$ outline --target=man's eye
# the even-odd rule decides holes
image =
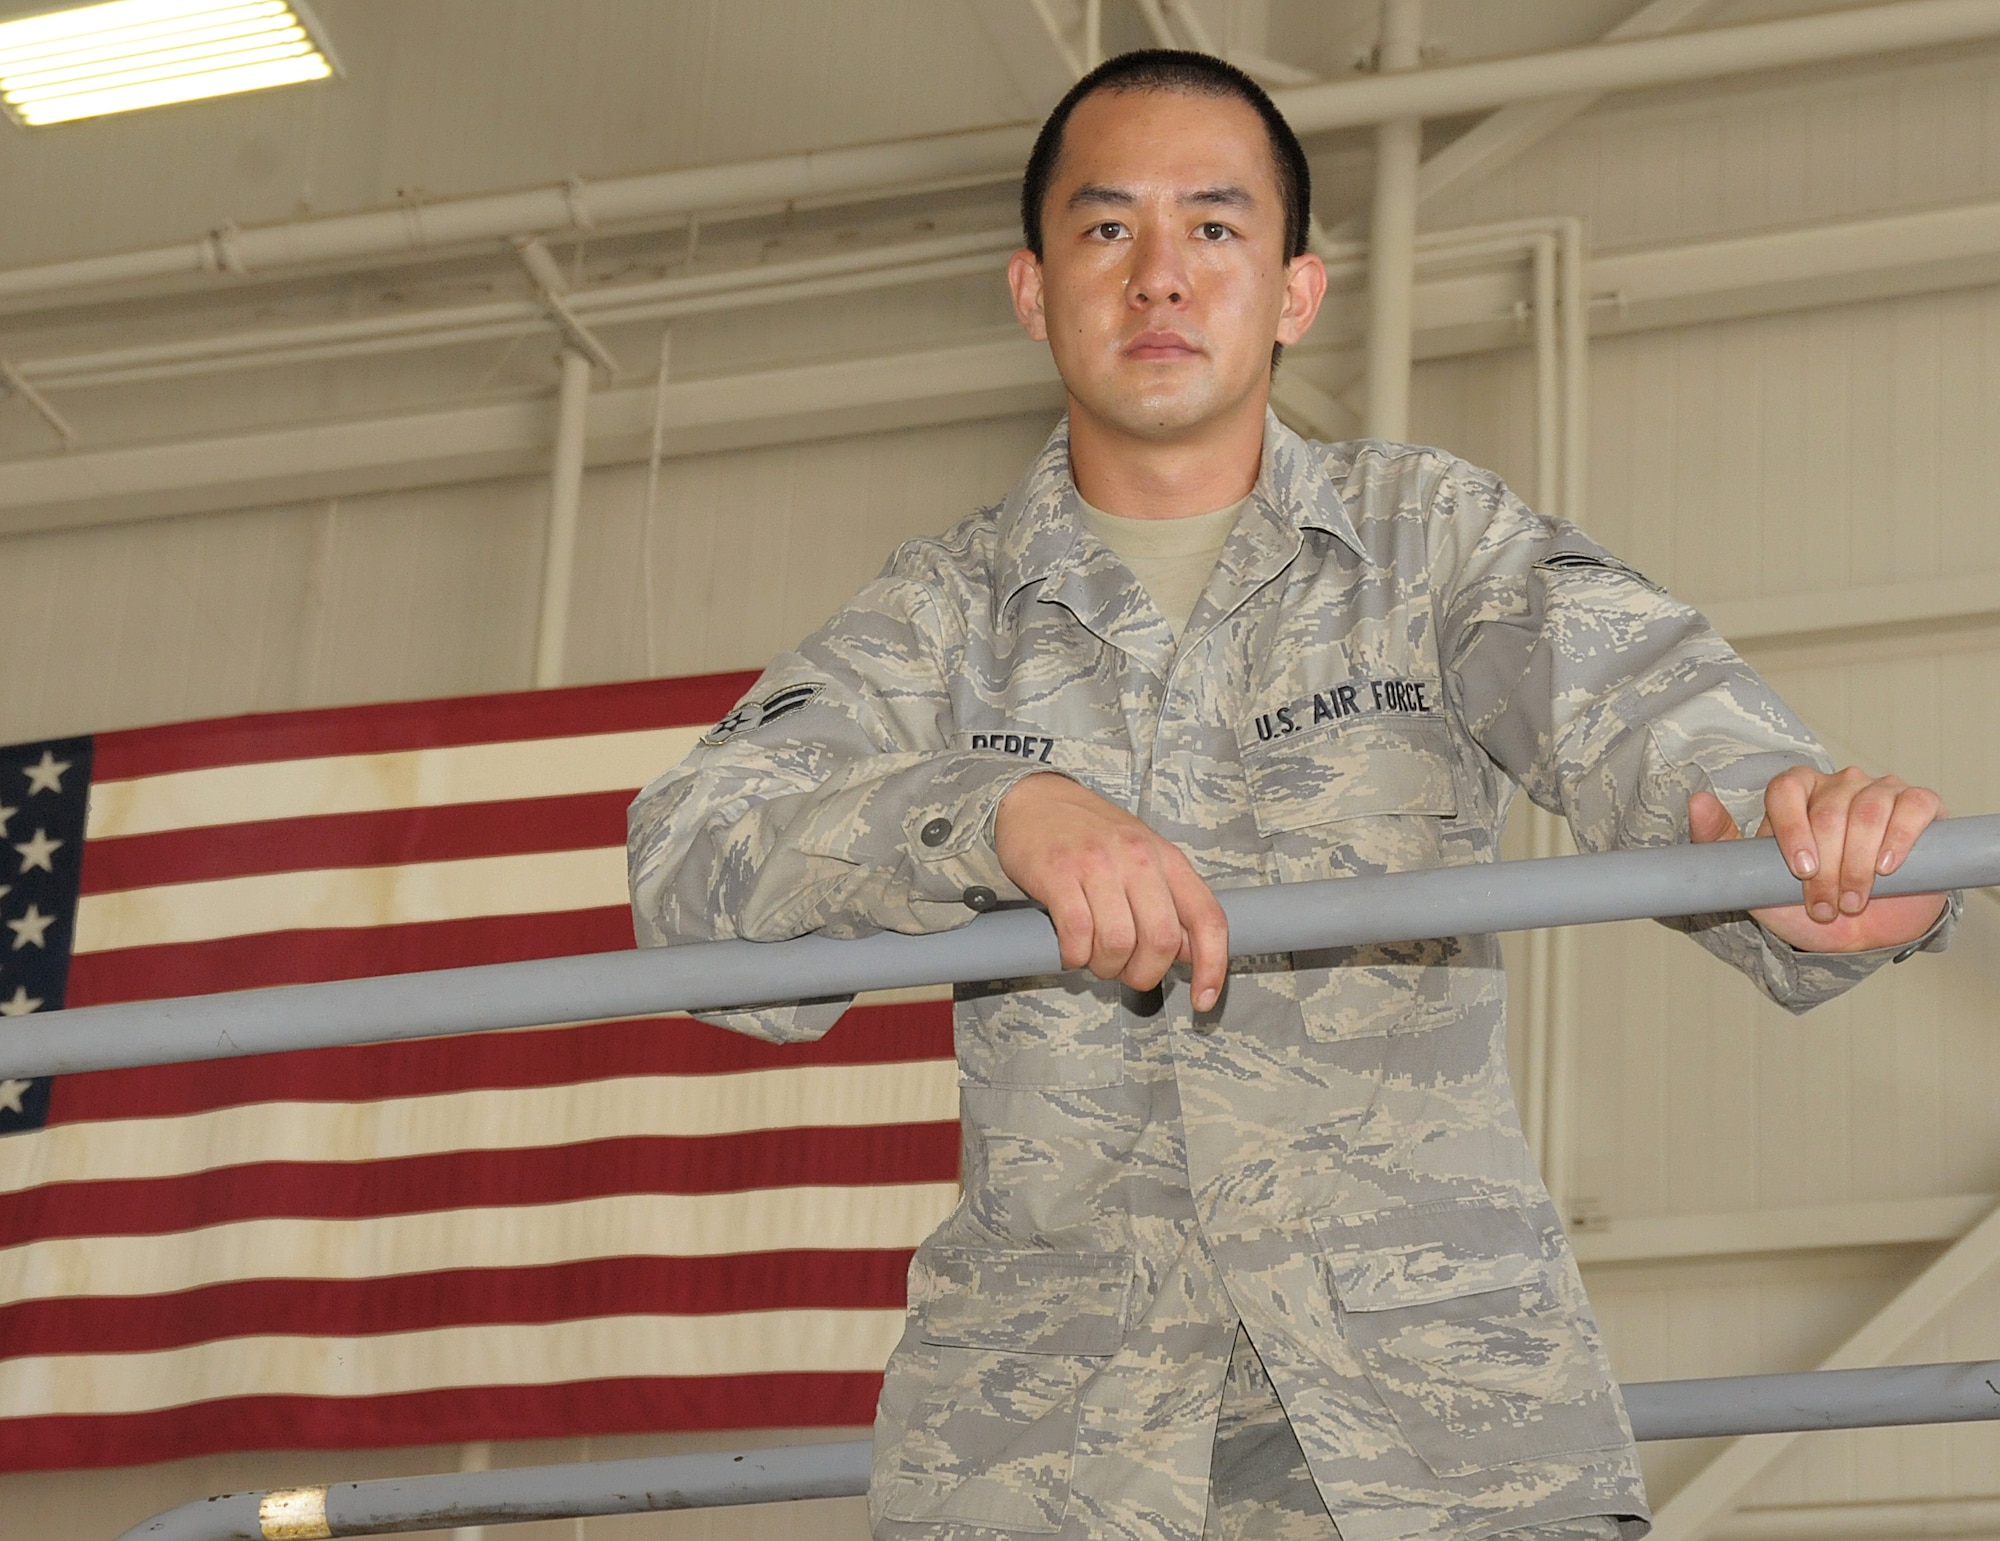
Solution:
[[[1226,239],[1231,233],[1227,226],[1219,222],[1204,222],[1198,228],[1198,232],[1204,240],[1215,241]]]
[[[1124,228],[1121,222],[1107,221],[1099,223],[1093,227],[1093,233],[1098,237],[1105,240],[1114,240],[1123,234]]]

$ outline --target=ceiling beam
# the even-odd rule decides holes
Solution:
[[[547,399],[528,399],[155,444],[82,451],[9,462],[0,484],[0,535],[528,474],[545,470],[554,439],[555,415]],[[1061,389],[1045,346],[1022,339],[672,383],[665,388],[665,454],[680,456],[1061,408]],[[598,392],[590,403],[589,464],[620,463],[646,459],[651,440],[656,391],[648,384]]]
[[[521,190],[247,228],[230,227],[174,245],[0,271],[0,308],[32,309],[54,294],[181,282],[204,275],[260,275],[318,264],[340,271],[416,254],[466,250],[522,234],[654,225],[701,213],[879,196],[949,182],[1016,177],[1037,130],[1026,122],[885,143],[814,150],[760,160]],[[1405,118],[1445,116],[1554,97],[1676,84],[2000,37],[2000,0],[1896,0],[1665,36],[1632,37],[1506,58],[1490,58],[1279,90],[1273,97],[1300,134],[1311,134]]]
[[[1419,171],[1418,194],[1420,203],[1436,198],[1474,179],[1493,174],[1602,99],[1600,94],[1582,93],[1535,102],[1517,103],[1498,110],[1425,162]],[[1667,34],[1693,25],[1718,4],[1720,0],[1651,0],[1603,36],[1605,42]]]
[[[1600,101],[1601,93],[1581,93],[1539,101],[1519,102],[1498,109],[1423,163],[1418,174],[1418,207],[1479,178],[1491,176]],[[1718,4],[1720,0],[1651,0],[1603,35],[1603,42],[1662,35],[1690,26]],[[1366,233],[1366,219],[1357,213],[1326,231],[1331,239],[1354,239]]]
[[[144,445],[76,450],[6,461],[0,481],[0,535],[525,473],[544,469],[554,424],[547,400],[529,399]],[[1593,332],[1599,335],[2000,281],[2000,201],[1600,255],[1589,267]],[[1007,339],[881,357],[679,382],[669,385],[666,454],[694,454],[1061,407],[1061,391],[1043,344]],[[1832,607],[1760,600],[1718,604],[1714,614],[1724,634],[1749,644],[1803,635],[1989,615],[1992,607],[1982,593],[1951,579],[1854,591]],[[1417,289],[1420,358],[1522,345],[1514,305],[1527,292],[1521,263],[1423,280]],[[1309,344],[1279,375],[1278,408],[1320,433],[1348,434],[1351,413],[1312,378],[1359,334],[1357,298],[1332,294]],[[644,458],[650,433],[653,390],[646,384],[594,397],[591,463]]]

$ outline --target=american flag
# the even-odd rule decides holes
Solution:
[[[910,1251],[957,1199],[957,1103],[947,1002],[904,998],[862,1003],[819,1045],[778,1049],[673,1016],[0,1083],[0,1470],[122,1465],[237,1449],[355,1447],[681,1429],[866,1423],[898,1331]],[[752,684],[739,674],[434,702],[234,718],[0,748],[0,1033],[14,1016],[75,1006],[631,947],[623,858],[625,805]]]

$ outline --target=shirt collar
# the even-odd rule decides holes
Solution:
[[[1059,576],[1089,555],[1078,547],[1083,528],[1080,498],[1070,471],[1068,417],[1060,421],[1026,475],[1016,484],[998,513],[997,599],[1003,605],[1025,586]],[[1260,470],[1250,499],[1281,527],[1323,530],[1365,558],[1365,552],[1340,493],[1313,447],[1282,423],[1267,408]]]

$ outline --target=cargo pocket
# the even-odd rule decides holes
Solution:
[[[1450,729],[1440,718],[1353,719],[1300,739],[1280,739],[1245,750],[1243,759],[1258,828],[1268,841],[1278,881],[1291,882],[1434,867],[1443,863],[1442,822],[1458,812]],[[1452,980],[1442,967],[1450,948],[1442,941],[1420,939],[1409,943],[1318,950],[1293,954],[1294,975],[1306,1035],[1326,1042],[1431,1026],[1450,1006]]]
[[[1565,1299],[1563,1264],[1544,1256],[1540,1230],[1525,1210],[1476,1200],[1413,1207],[1321,1229],[1329,1280],[1349,1339],[1377,1393],[1419,1456],[1440,1476],[1450,1477],[1528,1459],[1624,1445],[1629,1438],[1606,1358],[1580,1295]]]
[[[905,1521],[958,1521],[1028,1534],[1058,1531],[1068,1505],[1077,1423],[1077,1394],[1085,1379],[1121,1345],[1133,1260],[1126,1254],[1003,1252],[939,1247],[919,1254],[912,1285],[925,1299],[919,1310],[920,1331],[935,1368],[927,1394],[915,1405],[903,1432],[899,1464],[880,1508],[884,1518]]]

